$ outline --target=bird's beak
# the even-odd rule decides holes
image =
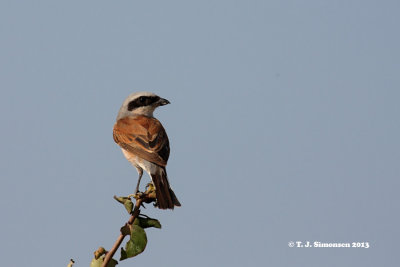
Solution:
[[[166,99],[162,98],[160,98],[159,102],[158,100],[159,106],[163,106],[171,103]]]

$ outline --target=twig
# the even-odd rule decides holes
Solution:
[[[102,267],[106,267],[108,263],[112,258],[124,239],[125,235],[122,233],[121,232],[117,239],[110,251],[109,250],[105,256],[102,266]],[[140,213],[140,207],[144,199],[142,198],[138,198],[136,201],[134,209],[130,218],[126,224],[127,225],[132,225],[134,221],[138,216]]]

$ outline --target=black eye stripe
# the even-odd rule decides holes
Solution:
[[[131,111],[136,108],[146,106],[151,105],[158,101],[160,98],[157,96],[141,96],[129,102],[128,107],[128,111]]]

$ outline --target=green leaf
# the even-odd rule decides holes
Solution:
[[[127,253],[124,249],[125,248],[121,247],[121,254],[120,261],[121,261],[128,258]]]
[[[138,218],[135,218],[134,223],[133,221],[133,225],[137,225],[140,226],[140,222]]]
[[[133,257],[143,252],[147,244],[147,237],[145,232],[143,228],[138,225],[134,224],[132,226],[130,239],[126,244],[126,245],[124,250],[121,246],[121,256],[120,260],[122,260]]]
[[[152,227],[157,228],[161,228],[161,226],[160,222],[156,219],[155,219],[148,217],[139,217],[139,223],[142,228],[147,228]]]
[[[117,197],[115,194],[113,198],[119,202],[119,203],[124,204],[124,203],[127,198],[128,197]]]
[[[105,256],[104,255],[102,256],[101,257],[97,259],[93,258],[90,264],[90,267],[101,267],[104,261]],[[109,263],[108,262],[107,267],[115,267],[118,263],[115,259],[111,259]]]
[[[129,215],[132,211],[133,209],[133,205],[134,207],[132,200],[131,202],[131,198],[127,197],[118,197],[114,195],[114,199],[118,201],[119,203],[123,204],[125,208],[128,211]]]
[[[128,213],[131,214],[131,213],[133,209],[133,205],[134,207],[133,203],[130,198],[124,202],[124,206]]]

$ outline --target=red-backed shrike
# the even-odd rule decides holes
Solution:
[[[165,130],[162,125],[157,119],[153,117],[153,112],[157,107],[169,104],[169,101],[149,92],[138,92],[128,96],[123,103],[119,111],[116,122],[113,129],[113,136],[115,141],[121,148],[124,155],[131,164],[137,169],[139,176],[136,192],[138,192],[140,182],[144,169],[152,179],[156,191],[157,205],[160,209],[172,209],[176,206],[181,206],[181,205],[170,186],[167,176],[166,167],[169,156],[170,150],[168,137]]]

